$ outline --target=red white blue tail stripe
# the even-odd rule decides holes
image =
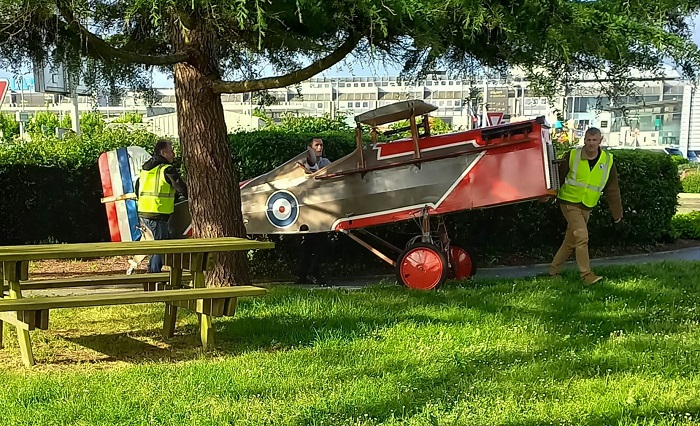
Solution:
[[[109,226],[112,241],[138,241],[141,237],[141,232],[137,226],[139,222],[138,218],[136,197],[134,185],[134,179],[138,174],[138,170],[133,170],[135,163],[134,159],[130,158],[130,154],[143,157],[142,152],[130,152],[126,147],[101,154],[98,161],[102,184],[104,197],[102,201],[105,205]]]

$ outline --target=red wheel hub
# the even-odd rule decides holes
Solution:
[[[430,248],[422,247],[418,247],[411,250],[404,256],[400,266],[400,273],[403,280],[409,288],[428,290],[433,288],[440,283],[445,267],[439,254]]]
[[[450,253],[452,269],[454,274],[454,278],[459,279],[464,279],[468,278],[472,275],[473,269],[472,259],[471,258],[467,251],[460,247],[454,246],[450,246]]]

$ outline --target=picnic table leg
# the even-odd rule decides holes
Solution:
[[[8,283],[10,291],[9,292],[9,298],[14,299],[18,299],[22,298],[20,284],[19,282],[22,269],[28,267],[21,262],[6,262],[3,267],[4,271],[5,279]],[[35,364],[32,351],[29,331],[20,327],[16,327],[17,331],[18,339],[22,360],[25,366],[30,366]]]
[[[193,287],[198,288],[204,288],[206,285],[204,272],[208,258],[208,254],[204,253],[192,254],[191,271],[193,275]],[[203,313],[198,314],[200,325],[200,334],[203,350],[205,351],[213,347],[214,341],[214,333],[212,325],[212,319],[210,315]]]
[[[6,286],[6,282],[4,278],[4,273],[3,262],[0,262],[0,299],[4,298],[4,287]],[[3,338],[3,328],[4,322],[1,318],[0,321],[0,349],[4,349]]]
[[[166,302],[164,320],[163,333],[164,339],[173,338],[176,324],[178,307],[173,304]],[[182,268],[181,255],[172,255],[172,261],[170,267],[170,287],[181,287],[182,283]]]
[[[211,316],[206,314],[198,314],[200,322],[200,334],[203,350],[205,351],[213,347],[214,341],[214,335]]]

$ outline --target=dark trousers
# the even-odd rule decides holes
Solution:
[[[303,240],[301,244],[300,266],[297,275],[301,280],[309,276],[320,277],[320,265],[323,255],[328,248],[327,237],[325,233],[311,233],[303,236]]]
[[[166,240],[170,238],[168,226],[168,221],[165,220],[142,218],[143,221],[153,234],[155,240]],[[163,263],[163,257],[159,254],[155,254],[150,256],[148,267],[148,271],[149,273],[162,271]]]

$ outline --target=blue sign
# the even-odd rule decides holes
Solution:
[[[35,86],[34,76],[21,76],[21,78],[8,78],[10,85],[10,89],[13,91],[19,91],[23,90],[28,91],[33,91]]]

